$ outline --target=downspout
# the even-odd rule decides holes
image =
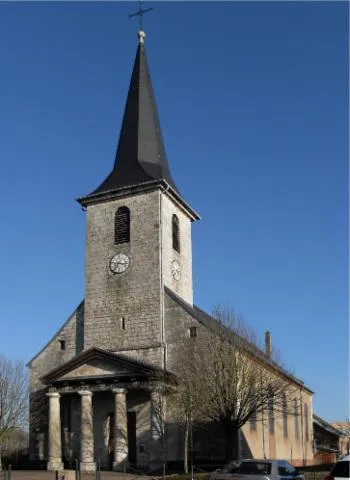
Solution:
[[[263,458],[266,459],[265,441],[265,432],[264,415],[264,409],[262,406],[261,420],[262,418],[262,438],[263,454]],[[260,372],[260,382],[261,396],[262,394],[262,377]]]
[[[303,465],[305,465],[305,460],[304,441],[304,434],[303,415],[303,409],[302,402],[301,387],[300,390],[300,406],[301,424],[301,432],[302,450],[302,455]]]

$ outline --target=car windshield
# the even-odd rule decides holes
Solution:
[[[271,463],[265,462],[242,462],[238,468],[237,471],[238,474],[263,475],[270,474],[271,472]]]
[[[349,461],[339,461],[333,468],[331,472],[331,475],[334,477],[349,478]]]
[[[232,473],[236,471],[238,466],[236,462],[230,462],[223,467],[221,471],[224,473]]]

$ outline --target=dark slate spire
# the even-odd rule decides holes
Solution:
[[[178,193],[177,189],[170,172],[161,131],[159,119],[149,71],[144,43],[145,32],[139,31],[139,41],[128,93],[115,161],[113,170],[104,181],[91,195],[98,194],[128,186],[134,186],[156,180],[164,180]]]

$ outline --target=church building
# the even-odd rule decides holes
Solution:
[[[81,471],[95,471],[97,460],[103,469],[122,470],[130,465],[146,469],[160,463],[159,434],[156,415],[157,390],[153,381],[160,373],[171,380],[175,375],[173,365],[176,346],[187,336],[198,336],[214,319],[193,304],[191,227],[200,217],[182,196],[171,174],[163,139],[145,51],[145,32],[139,31],[137,49],[113,169],[96,189],[78,200],[86,215],[85,274],[85,292],[83,300],[55,335],[29,363],[30,377],[30,454],[33,461],[45,462],[49,471],[71,467],[79,460]],[[295,463],[312,463],[312,392],[299,380],[290,376],[290,382],[297,386],[307,414],[297,421],[292,417],[288,419],[289,438],[278,424],[272,433],[265,425],[244,425],[243,432],[250,457],[282,457]],[[168,436],[167,462],[180,462],[183,457],[183,440],[180,432],[173,428]],[[220,453],[207,441],[195,443],[197,458],[220,459]],[[268,363],[266,351],[262,355]]]

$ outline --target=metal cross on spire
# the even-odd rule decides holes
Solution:
[[[153,8],[143,9],[142,6],[142,1],[139,1],[139,9],[138,11],[134,13],[129,15],[129,18],[137,16],[141,17],[140,18],[140,32],[143,32],[143,15],[148,12],[152,10],[153,10]],[[141,41],[141,38],[140,39]]]

